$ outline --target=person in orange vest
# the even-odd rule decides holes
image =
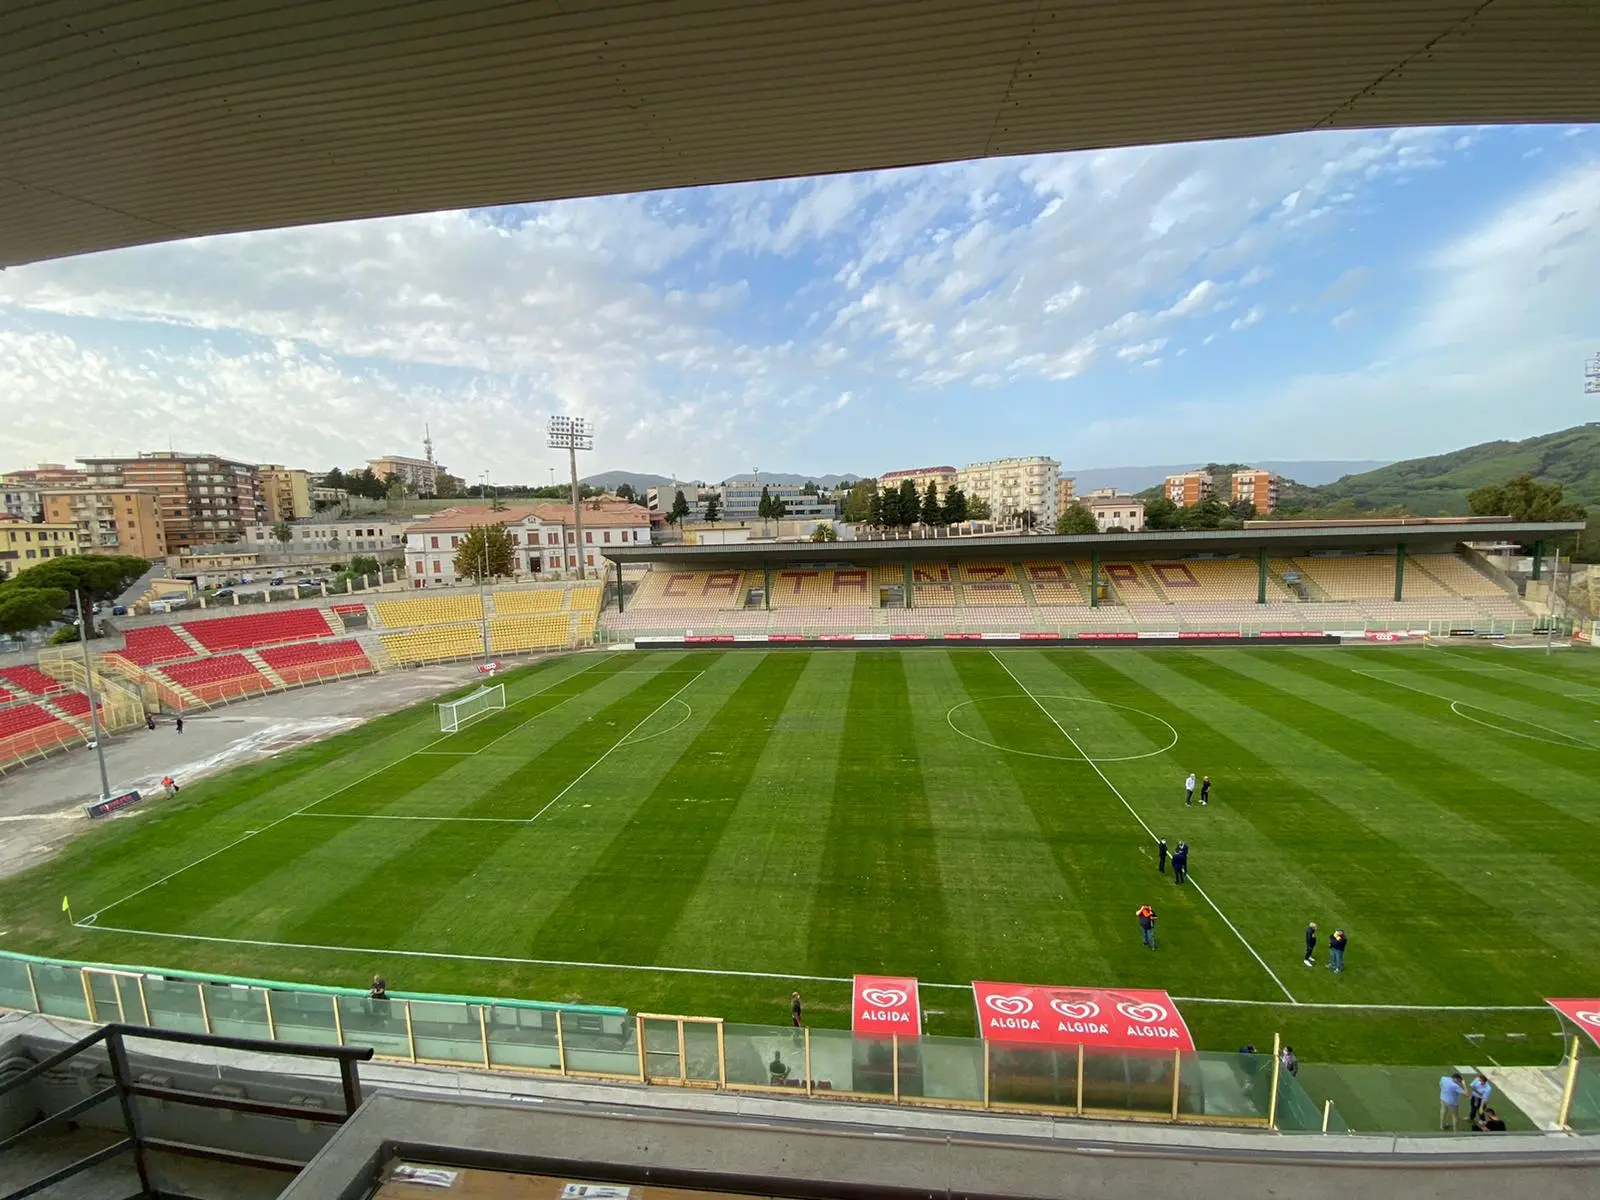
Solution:
[[[180,789],[173,777],[169,774],[164,777],[161,782],[166,791],[167,796],[170,797],[177,793]]]
[[[1155,925],[1157,918],[1155,911],[1146,903],[1140,907],[1136,913],[1142,933],[1144,945],[1153,950],[1156,948]]]

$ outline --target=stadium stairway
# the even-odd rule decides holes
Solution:
[[[1035,608],[1039,606],[1023,563],[1019,560],[1015,560],[1011,564],[1027,607]]]
[[[281,689],[287,686],[286,682],[278,672],[254,649],[247,648],[240,651],[243,656],[254,665],[257,670],[270,681],[275,689]]]
[[[214,652],[208,649],[191,633],[185,628],[182,623],[168,626],[180,639],[193,648],[196,656],[208,656]]]

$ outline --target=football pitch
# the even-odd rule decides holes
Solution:
[[[853,972],[917,975],[933,1033],[973,1035],[970,980],[1164,988],[1177,997],[1201,1047],[1228,1050],[1281,1033],[1308,1062],[1554,1062],[1562,1047],[1540,997],[1593,995],[1600,986],[1600,653],[1411,646],[1362,648],[627,651],[570,655],[506,674],[507,708],[446,736],[430,703],[206,781],[90,832],[53,860],[0,886],[0,946],[58,956],[360,986],[381,971],[395,990],[572,1000],[782,1025],[796,988],[813,1024],[847,1027]],[[1157,871],[1155,837],[1191,844],[1189,884]],[[1350,933],[1346,973],[1325,970],[1326,937],[1337,926]],[[1145,949],[1133,912],[1147,902],[1159,912],[1159,949]],[[1184,805],[1188,772],[1213,780],[1210,806]],[[1316,966],[1302,965],[1306,922],[1321,927]]]

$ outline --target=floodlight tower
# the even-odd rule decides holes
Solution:
[[[593,431],[585,418],[551,415],[548,428],[548,444],[549,448],[568,449],[569,457],[576,557],[579,580],[585,579],[580,489],[576,465],[576,452],[580,450],[589,451],[593,450]]]

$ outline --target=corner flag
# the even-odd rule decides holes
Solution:
[[[65,895],[62,902],[62,911],[70,911],[69,900]]]

